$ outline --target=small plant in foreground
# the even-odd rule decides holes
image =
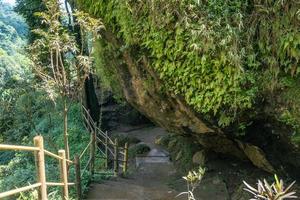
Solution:
[[[295,181],[285,188],[284,185],[283,180],[279,180],[277,176],[275,174],[275,183],[274,181],[271,185],[264,179],[263,181],[259,180],[258,181],[257,185],[257,189],[254,188],[244,181],[242,182],[247,186],[243,189],[255,196],[249,200],[278,200],[291,199],[295,199],[299,197],[295,196],[296,192],[290,190],[295,183]]]
[[[206,170],[205,168],[199,167],[198,171],[189,171],[188,175],[183,177],[183,179],[185,179],[187,183],[187,192],[183,192],[178,195],[177,196],[177,197],[181,195],[186,194],[188,195],[188,200],[196,200],[193,193],[196,188],[200,183],[203,178],[204,175]]]

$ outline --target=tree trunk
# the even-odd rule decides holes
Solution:
[[[70,157],[69,147],[68,136],[68,111],[67,102],[67,98],[64,94],[63,101],[63,114],[64,130],[64,146],[66,154],[66,158],[69,159]]]
[[[93,81],[94,79],[92,74],[88,74],[90,75],[86,78],[84,85],[84,90],[85,100],[84,104],[85,106],[89,111],[91,116],[94,121],[94,122],[98,123],[100,115],[100,109],[97,96],[95,90],[94,81]]]

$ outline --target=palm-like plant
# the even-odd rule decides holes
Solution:
[[[254,197],[249,200],[278,200],[291,199],[295,199],[299,197],[295,196],[296,192],[292,191],[290,191],[292,187],[295,183],[295,181],[285,188],[283,180],[279,180],[277,176],[275,174],[275,182],[271,184],[270,184],[264,179],[263,181],[259,180],[258,181],[257,185],[257,189],[249,185],[249,184],[244,181],[242,182],[244,183],[246,187],[245,186],[244,190],[252,194],[253,196]]]

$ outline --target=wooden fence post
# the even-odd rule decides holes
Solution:
[[[45,161],[44,150],[44,146],[43,137],[41,136],[37,136],[35,137],[34,138],[34,143],[35,147],[39,148],[39,151],[35,151],[35,161],[37,169],[37,178],[39,183],[41,183],[40,189],[38,195],[39,200],[46,200],[48,199],[47,194],[46,176],[45,167]]]
[[[126,141],[124,149],[124,153],[123,168],[123,175],[125,175],[127,171],[128,165],[128,144]]]
[[[92,177],[94,174],[95,158],[96,141],[96,135],[95,130],[92,130],[91,135],[91,139],[92,143],[91,141],[90,152],[90,171]]]
[[[65,150],[59,150],[58,152],[59,156],[63,159],[59,161],[60,165],[60,172],[61,180],[64,185],[63,184],[62,197],[63,200],[67,200],[69,199],[68,184],[68,174],[66,158],[66,154]]]
[[[76,188],[77,196],[78,200],[82,200],[82,196],[81,183],[81,176],[80,161],[79,156],[76,156],[75,159],[75,168],[76,184]]]
[[[106,130],[105,135],[105,166],[107,170],[108,168],[108,160],[109,162],[108,158],[109,160],[108,155],[108,133]]]
[[[116,177],[118,176],[119,168],[118,161],[119,157],[118,153],[119,155],[118,146],[118,139],[115,139],[114,150],[114,176]]]
[[[124,149],[124,154],[123,169],[123,175],[125,175],[127,171],[128,165],[128,144],[126,141]]]

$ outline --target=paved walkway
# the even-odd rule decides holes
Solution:
[[[136,129],[131,129],[127,127],[116,131],[119,134],[125,134],[139,139],[150,147],[151,151],[145,156],[136,158],[136,161],[131,164],[131,167],[135,165],[127,178],[118,178],[106,181],[99,184],[93,184],[90,189],[87,200],[187,200],[186,196],[175,197],[180,193],[187,190],[184,180],[176,172],[175,168],[169,158],[169,153],[163,148],[155,144],[155,138],[163,135],[167,133],[162,129],[157,127],[151,127]],[[196,192],[197,200],[207,200],[211,199],[218,200],[228,200],[228,194],[225,183],[220,178],[217,174],[213,174],[206,177]]]
[[[130,175],[126,178],[119,178],[107,181],[100,184],[93,184],[87,198],[89,200],[139,200],[173,200],[180,193],[170,188],[169,183],[171,179],[176,173],[176,171],[172,163],[170,162],[169,153],[161,147],[155,144],[155,138],[165,134],[162,128],[149,127],[131,131],[124,129],[125,131],[120,130],[116,131],[120,134],[126,134],[132,137],[136,137],[151,148],[151,151],[145,156],[136,158],[136,167]],[[182,200],[186,198],[181,197],[175,199]]]

